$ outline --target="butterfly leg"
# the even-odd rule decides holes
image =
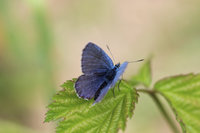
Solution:
[[[115,91],[114,93],[115,85],[112,90],[114,98],[115,98]]]
[[[121,80],[120,78],[118,85],[118,91],[120,91],[119,84],[120,86]]]

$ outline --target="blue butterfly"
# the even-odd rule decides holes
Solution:
[[[128,62],[124,62],[123,64],[117,63],[119,64],[114,65],[112,61],[108,55],[99,47],[96,44],[89,42],[83,50],[81,64],[83,75],[80,76],[77,80],[75,84],[75,89],[78,96],[85,99],[91,99],[94,97],[95,102],[92,104],[94,104],[101,101],[106,94],[110,88],[114,87],[116,83],[125,70],[128,64]]]

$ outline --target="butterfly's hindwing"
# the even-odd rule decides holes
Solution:
[[[92,75],[81,75],[77,80],[75,84],[75,88],[77,93],[79,97],[86,99],[90,99],[94,97],[95,95],[95,94],[100,87],[101,85],[104,81],[104,76]]]

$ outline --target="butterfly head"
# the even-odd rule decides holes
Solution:
[[[114,66],[117,68],[121,67],[120,66],[120,63],[118,63]]]

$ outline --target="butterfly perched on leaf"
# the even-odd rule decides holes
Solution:
[[[93,43],[89,42],[85,47],[82,54],[81,64],[83,75],[80,76],[77,80],[75,84],[75,89],[78,96],[85,99],[90,99],[94,98],[95,102],[93,104],[100,102],[107,93],[110,88],[114,87],[116,83],[120,78],[129,63],[125,61],[123,64],[117,63],[119,64],[114,65],[112,60],[111,59],[100,47]]]

